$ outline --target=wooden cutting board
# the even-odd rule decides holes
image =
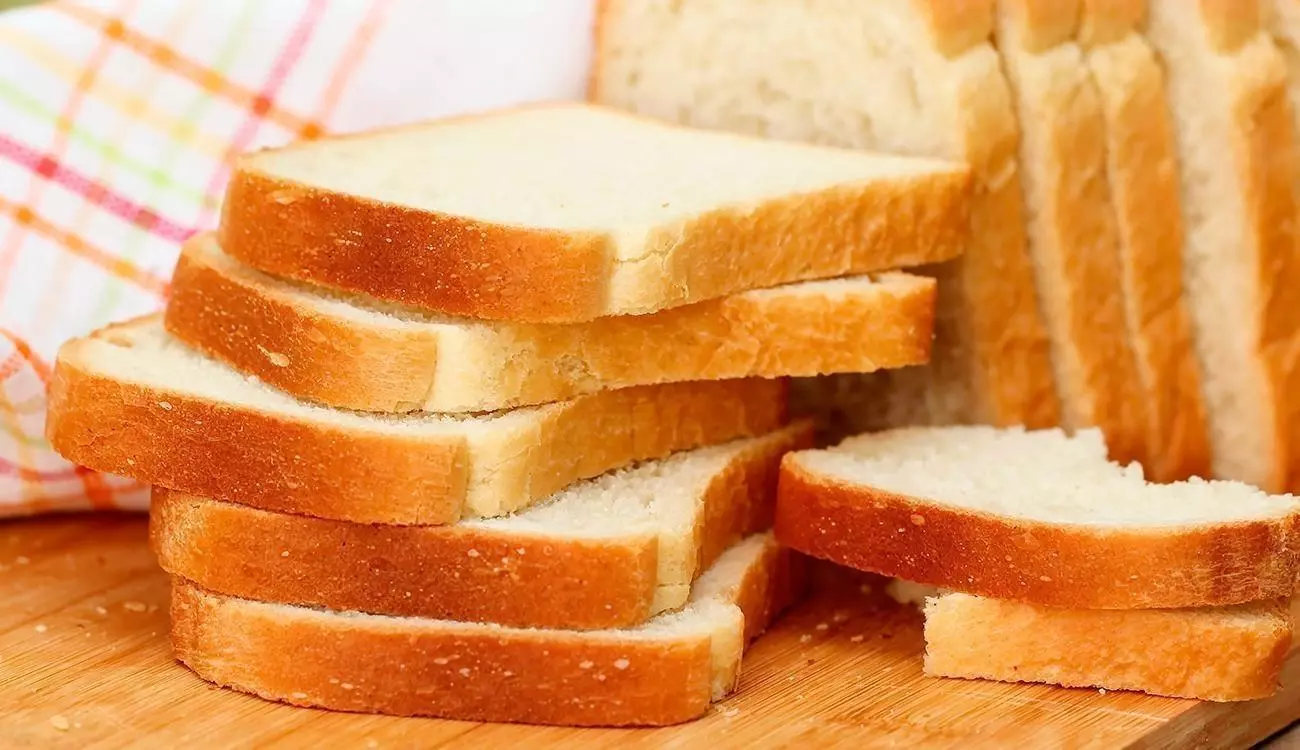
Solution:
[[[925,678],[920,673],[920,617],[849,580],[821,591],[782,620],[746,657],[740,692],[695,723],[655,730],[567,729],[342,714],[277,705],[207,685],[170,658],[167,641],[167,584],[146,546],[146,524],[141,518],[77,517],[0,524],[0,746],[52,748],[182,747],[425,748],[454,746],[547,748],[844,747],[858,749],[874,747],[1247,747],[1300,718],[1300,659],[1293,658],[1284,672],[1284,691],[1269,700],[1240,704],[1208,704],[1125,693]]]

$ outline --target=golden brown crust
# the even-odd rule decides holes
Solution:
[[[1135,33],[1140,33],[1145,23],[1146,11],[1146,0],[1082,0],[1082,16],[1078,31],[1079,42],[1086,47],[1091,47],[1118,42]]]
[[[586,102],[599,103],[601,96],[601,86],[604,61],[608,56],[607,29],[611,19],[619,10],[615,7],[618,0],[594,0],[591,35],[593,51],[586,82]]]
[[[756,380],[687,383],[609,391],[542,408],[531,421],[507,428],[425,435],[372,429],[362,430],[331,424],[329,420],[220,402],[186,391],[184,383],[163,389],[108,377],[87,360],[81,339],[65,344],[56,363],[46,427],[51,446],[67,459],[86,466],[185,492],[278,511],[363,523],[422,524],[455,522],[464,513],[490,515],[512,511],[556,492],[569,483],[638,461],[661,457],[677,451],[771,431],[785,421],[785,382]],[[113,327],[94,335],[111,341]]]
[[[177,657],[204,679],[271,700],[340,710],[472,720],[571,725],[662,725],[682,722],[702,714],[712,702],[715,682],[732,684],[739,664],[714,664],[709,631],[656,637],[619,637],[618,632],[585,633],[581,631],[515,629],[437,621],[352,616],[223,597],[174,578],[172,601],[172,641]],[[749,573],[735,595],[737,624],[747,634],[759,633],[787,602],[779,600],[799,590],[790,577],[797,574],[797,556],[770,544],[757,571]]]
[[[694,554],[684,580],[662,580],[657,569],[659,540],[652,530],[601,537],[460,524],[447,526],[381,526],[356,524],[266,511],[155,488],[151,510],[150,537],[163,569],[218,594],[338,610],[542,628],[593,629],[632,626],[651,616],[658,586],[687,585],[739,539],[770,527],[780,458],[786,451],[811,445],[811,428],[807,423],[780,431],[739,454],[712,479],[701,497],[693,529],[687,532]]]
[[[1261,30],[1262,15],[1259,0],[1197,0],[1204,28],[1212,45],[1218,53],[1231,54],[1250,42]]]
[[[984,596],[1052,606],[1091,609],[1166,608],[1225,605],[1288,595],[1294,590],[1300,563],[1300,516],[1189,527],[1135,529],[1092,527],[1013,519],[942,505],[820,475],[804,467],[794,454],[783,461],[774,529],[780,542],[804,553],[850,567]]]
[[[1015,24],[1021,37],[1020,46],[1029,53],[1041,53],[1053,47],[1072,41],[1076,33],[1082,12],[1082,0],[999,0],[1000,10],[1011,23]]]
[[[1269,444],[1276,446],[1271,479],[1264,488],[1273,492],[1300,490],[1300,335],[1297,331],[1297,313],[1300,309],[1300,255],[1297,251],[1295,174],[1299,164],[1295,147],[1296,135],[1286,88],[1286,66],[1279,52],[1270,45],[1266,64],[1249,67],[1234,90],[1235,96],[1231,106],[1234,122],[1232,147],[1238,167],[1238,183],[1243,194],[1247,226],[1261,255],[1253,264],[1259,292],[1256,352],[1261,352],[1270,399],[1265,413],[1272,423],[1260,427],[1271,432]]]
[[[1222,610],[1095,610],[1050,608],[1015,602],[951,594],[930,600],[925,609],[925,673],[936,676],[1053,683],[1066,686],[1134,690],[1160,695],[1218,701],[1250,700],[1270,696],[1277,690],[1281,668],[1290,649],[1293,628],[1285,601],[1253,605],[1231,614]]]
[[[946,171],[854,185],[767,201],[752,210],[718,209],[648,232],[645,257],[627,266],[636,277],[635,291],[616,301],[608,297],[617,264],[609,234],[545,230],[487,223],[316,188],[261,172],[253,156],[237,161],[225,198],[219,235],[221,247],[233,257],[273,275],[355,292],[440,313],[480,318],[534,322],[576,322],[612,314],[643,313],[789,282],[898,268],[948,260],[962,253],[968,236],[969,175],[959,164]],[[744,263],[737,262],[736,248],[744,248]]]
[[[1018,175],[1019,133],[1011,91],[1001,71],[994,65],[985,75],[963,81],[958,89],[966,156],[972,167],[975,183],[971,213],[973,248],[943,271],[962,287],[964,303],[956,314],[974,359],[972,364],[959,366],[958,372],[966,372],[974,394],[971,420],[1001,426],[1022,425],[1031,429],[1059,425],[1060,408],[1050,356],[1050,344],[1037,297],[1023,218],[1023,195]]]
[[[914,6],[930,31],[935,48],[946,57],[954,57],[986,42],[993,30],[994,0],[914,0]]]
[[[463,323],[460,337],[430,325],[396,325],[387,320],[332,314],[330,308],[301,301],[232,262],[215,259],[197,245],[211,240],[200,236],[182,255],[175,273],[165,321],[169,332],[196,348],[293,395],[337,407],[377,411],[485,411],[560,400],[595,391],[666,382],[868,371],[922,364],[929,358],[933,329],[935,286],[933,279],[893,273],[883,275],[876,285],[804,295],[736,295],[642,316],[615,316],[569,325]],[[444,360],[479,363],[489,371],[473,382],[457,381],[437,367],[440,346]]]
[[[1089,51],[1089,64],[1106,119],[1107,163],[1117,221],[1126,318],[1137,362],[1136,373],[1146,405],[1145,468],[1153,481],[1170,481],[1211,474],[1209,432],[1201,390],[1201,373],[1193,347],[1190,317],[1183,299],[1183,240],[1176,145],[1165,97],[1163,75],[1151,50],[1133,30],[1141,18],[1145,3],[1134,0],[1087,0],[1085,18],[1107,32],[1093,31],[1093,39],[1111,39]]]

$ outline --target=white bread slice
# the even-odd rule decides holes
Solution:
[[[423,524],[451,523],[464,516],[496,516],[523,508],[580,479],[677,451],[771,431],[784,422],[785,388],[781,381],[746,380],[672,384],[603,392],[545,406],[466,417],[364,414],[315,406],[295,400],[186,347],[165,334],[159,315],[109,327],[64,345],[59,354],[52,383],[46,429],[52,447],[71,462],[168,488],[273,510],[362,523]]]
[[[1294,128],[1287,100],[1287,73],[1284,58],[1261,27],[1257,0],[1150,0],[1145,35],[1161,59],[1180,157],[1180,177],[1184,230],[1184,283],[1202,372],[1215,476],[1252,483],[1273,493],[1296,488],[1295,472],[1300,468],[1300,442],[1293,433],[1300,427],[1300,357],[1295,353],[1300,342],[1300,265],[1295,238]]]
[[[801,590],[799,557],[778,547],[769,534],[753,536],[730,549],[697,581],[687,607],[630,629],[583,631],[508,628],[495,625],[334,612],[220,596],[177,578],[173,581],[172,640],[177,657],[206,680],[272,700],[336,710],[435,716],[451,719],[577,725],[663,725],[694,719],[736,687],[743,650]]]
[[[220,230],[221,246],[232,256],[266,272],[448,314],[534,322],[573,322],[609,315],[651,312],[749,289],[948,260],[961,252],[968,238],[969,173],[964,165],[929,159],[911,159],[696,131],[577,102],[519,108],[304,143],[245,156],[237,162],[226,194]]]
[[[1072,687],[1095,687],[1215,701],[1239,701],[1268,697],[1278,689],[1280,671],[1292,643],[1293,625],[1286,600],[1261,601],[1221,608],[1120,610],[1062,609],[953,593],[929,599],[925,605],[925,672],[932,676],[989,679],[1012,682],[1043,682]]]
[[[1028,244],[1052,345],[1052,359],[1062,403],[1062,425],[1069,429],[1101,427],[1113,458],[1126,462],[1146,459],[1144,404],[1139,396],[1135,358],[1126,333],[1117,237],[1106,171],[1106,135],[1102,105],[1075,38],[1080,8],[1078,1],[1044,2],[1037,0],[999,0],[996,39],[1016,102],[1020,125],[1020,176],[1025,197]]]
[[[830,412],[854,433],[882,421],[967,422],[1053,426],[1060,421],[1047,337],[1036,299],[1032,271],[1026,249],[1017,161],[1018,127],[1008,88],[991,43],[993,0],[966,2],[895,0],[850,3],[843,0],[693,0],[676,4],[649,0],[601,0],[590,96],[596,101],[695,126],[838,146],[953,159],[970,164],[975,185],[970,205],[972,235],[967,253],[956,261],[926,270],[939,278],[937,333],[932,365],[867,377],[847,376],[816,384],[823,390],[810,396],[818,410]]]
[[[540,504],[506,517],[441,526],[372,526],[273,512],[156,489],[151,510],[151,540],[163,569],[215,593],[250,599],[373,613],[530,627],[581,629],[631,626],[686,602],[692,581],[732,544],[771,525],[779,463],[784,452],[811,446],[811,425],[803,422],[764,436],[688,451],[572,485]]]
[[[1154,53],[1141,34],[1146,0],[1085,0],[1078,34],[1105,118],[1106,165],[1118,231],[1120,267],[1126,325],[1136,358],[1136,372],[1146,416],[1144,470],[1155,481],[1174,481],[1192,476],[1211,477],[1209,437],[1201,391],[1201,376],[1191,338],[1191,326],[1183,294],[1183,235],[1179,196],[1177,149],[1165,95],[1164,77]]]
[[[261,273],[226,256],[208,235],[187,243],[173,279],[166,317],[168,332],[189,344],[298,397],[337,407],[376,411],[486,411],[559,400],[596,391],[665,382],[870,371],[919,364],[927,361],[933,334],[934,280],[897,273],[810,282],[753,291],[642,316],[616,316],[567,325],[500,323],[458,318],[431,318],[416,311],[363,299],[323,295]]]
[[[1072,438],[1059,430],[1030,431],[981,427],[901,429],[854,437],[829,450],[793,452],[783,460],[775,526],[779,540],[800,551],[847,566],[968,593],[1062,607],[1109,609],[1211,606],[1290,596],[1300,571],[1300,504],[1291,496],[1269,496],[1246,484],[1197,480],[1168,484],[1147,484],[1138,465],[1123,467],[1109,461],[1099,432],[1085,429]]]

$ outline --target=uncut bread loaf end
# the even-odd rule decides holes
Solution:
[[[450,315],[532,322],[575,322],[611,315],[647,313],[755,288],[950,260],[963,251],[968,239],[969,169],[956,162],[882,155],[694,130],[587,104],[537,105],[304,143],[247,155],[237,161],[224,201],[218,240],[230,256],[268,273]]]
[[[971,239],[967,254],[952,262],[926,268],[940,280],[935,347],[931,365],[869,376],[842,376],[799,385],[811,407],[835,420],[838,433],[853,433],[898,423],[974,422],[1041,427],[1058,425],[1060,416],[1046,330],[1038,304],[1025,232],[1017,150],[1019,137],[1014,102],[992,41],[994,3],[893,0],[847,3],[834,0],[695,0],[679,3],[601,0],[590,95],[594,101],[689,125],[836,146],[953,159],[969,164],[974,182],[970,206]]]
[[[780,380],[746,380],[668,384],[595,393],[552,404],[480,415],[376,415],[326,408],[299,401],[187,348],[166,334],[158,315],[112,326],[66,344],[59,352],[52,383],[46,429],[52,447],[70,461],[176,490],[278,511],[360,523],[443,524],[465,517],[493,517],[525,508],[576,481],[639,461],[663,457],[673,452],[769,432],[785,423],[785,383]]]

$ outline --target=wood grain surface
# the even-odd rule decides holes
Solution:
[[[391,748],[477,747],[587,748],[938,747],[1216,747],[1247,747],[1270,736],[1300,716],[1300,660],[1292,659],[1284,673],[1284,691],[1272,699],[1244,704],[1208,704],[1125,693],[925,678],[920,674],[921,633],[918,613],[883,602],[876,585],[838,575],[758,642],[747,657],[740,692],[697,722],[658,730],[566,729],[343,714],[277,705],[207,685],[171,659],[167,642],[167,586],[148,549],[143,518],[81,516],[5,523],[0,532],[0,746],[52,748],[184,747]]]

